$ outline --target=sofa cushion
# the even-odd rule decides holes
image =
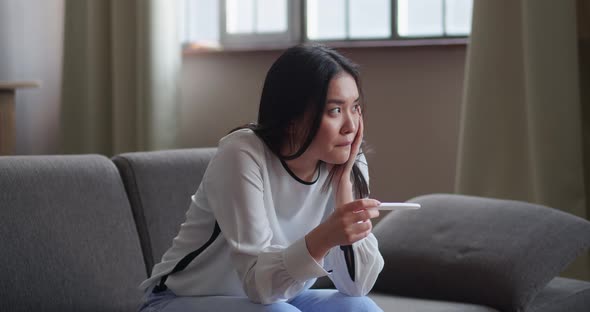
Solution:
[[[177,235],[180,225],[185,219],[185,215],[189,207],[191,197],[196,191],[210,160],[216,152],[216,148],[196,148],[160,151],[125,153],[113,157],[113,161],[119,169],[131,204],[141,242],[147,272],[150,276],[153,265],[159,261],[166,250],[171,246],[173,238]]]
[[[565,278],[557,277],[547,284],[545,288],[536,295],[534,299],[530,304],[526,312],[561,312],[565,311],[570,312],[588,312],[590,309],[590,282]]]
[[[539,292],[529,307],[525,312],[587,312],[590,307],[590,282],[557,277],[547,284],[545,288]],[[488,312],[499,311],[490,307],[465,303],[424,299],[387,295],[373,292],[368,295],[372,299],[385,311],[409,311],[432,312]]]
[[[116,167],[108,158],[92,155],[78,156],[22,156],[0,157],[0,234],[2,254],[0,258],[0,283],[1,311],[136,311],[142,294],[136,287],[146,277],[138,237],[127,198]]]
[[[384,311],[389,312],[394,312],[398,311],[405,312],[407,311],[414,312],[497,312],[499,311],[490,307],[466,303],[416,298],[399,296],[387,294],[383,294],[375,292],[371,292],[368,296]]]
[[[559,273],[583,250],[590,246],[590,222],[567,213],[543,206],[523,202],[456,195],[435,194],[415,198],[409,201],[422,204],[422,208],[414,211],[402,211],[390,213],[375,227],[374,233],[379,241],[381,251],[386,260],[384,268],[375,286],[375,290],[398,295],[464,302],[490,306],[502,311],[524,311],[536,294]]]

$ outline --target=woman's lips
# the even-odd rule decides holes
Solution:
[[[349,146],[353,143],[351,142],[347,142],[339,144],[335,145],[338,147],[344,147]]]

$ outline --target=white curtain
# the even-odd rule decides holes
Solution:
[[[176,146],[178,127],[179,77],[181,62],[181,48],[178,39],[176,1],[162,0],[65,0],[64,62],[62,99],[62,148],[64,153],[96,153],[112,155],[122,152],[171,148]]]
[[[578,43],[575,0],[502,0],[498,1],[476,0],[474,4],[472,33],[468,50],[464,98],[462,111],[455,192],[465,194],[521,200],[543,204],[571,213],[583,218],[589,218],[584,183],[584,165],[579,74]],[[563,275],[589,280],[589,263],[587,255],[582,255]]]

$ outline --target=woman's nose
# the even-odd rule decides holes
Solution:
[[[346,114],[346,115],[343,126],[342,127],[342,131],[344,134],[353,133],[357,130],[356,129],[358,122],[358,117],[352,114]]]

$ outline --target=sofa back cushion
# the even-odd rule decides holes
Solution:
[[[216,148],[196,148],[192,149],[184,149],[160,151],[128,153],[117,155],[113,159],[121,174],[132,208],[141,242],[147,273],[149,275],[154,264],[159,262],[165,251],[171,246],[173,238],[177,235],[180,225],[185,219],[185,214],[189,207],[191,197],[196,191],[210,160],[216,152]]]
[[[0,283],[1,311],[129,311],[137,309],[142,293],[136,288],[145,277],[140,247],[131,212],[122,183],[116,168],[108,158],[95,155],[77,156],[20,156],[0,157],[0,238],[2,255],[0,259]]]

